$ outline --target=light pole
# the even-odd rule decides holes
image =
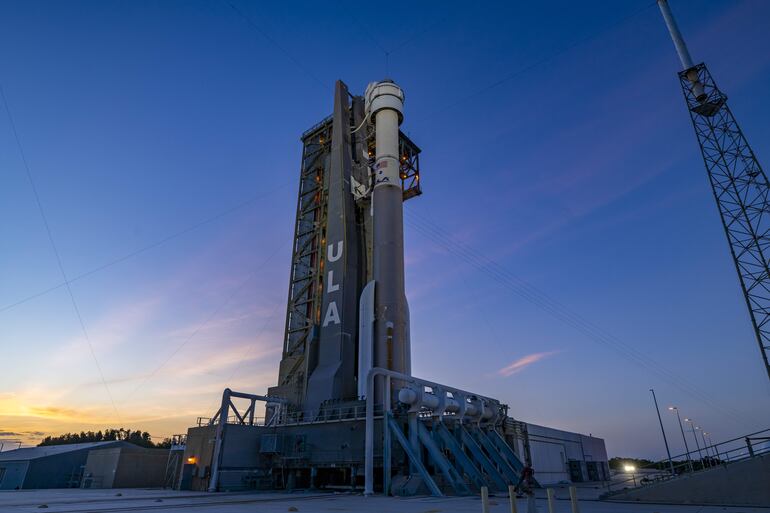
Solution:
[[[667,453],[671,474],[674,476],[675,472],[668,444],[667,439],[663,425],[654,389],[651,388],[650,391],[652,394],[661,430],[663,437],[664,443]]]
[[[695,428],[700,430],[702,436],[702,440],[704,444],[704,451],[706,454],[706,459],[710,468],[711,464],[711,456],[706,439],[706,434],[704,430],[697,427]]]
[[[690,423],[693,437],[695,439],[696,445],[698,451],[702,466],[703,466],[703,459],[700,447],[695,431],[695,427],[694,420],[685,417],[684,422],[689,423]]]
[[[690,457],[689,450],[683,428],[681,417],[680,417],[678,408],[675,406],[671,406],[667,408],[669,411],[673,411],[676,413],[680,428],[684,444],[686,451],[686,456],[689,467],[691,472],[694,470],[692,462]]]
[[[716,462],[718,465],[719,461],[719,451],[711,438],[711,437],[710,433],[705,433],[710,445],[713,449],[716,458]]]

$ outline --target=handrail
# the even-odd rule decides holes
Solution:
[[[668,469],[670,461],[666,458],[635,469],[631,477],[620,481],[607,481],[607,489],[609,493],[629,488],[631,484],[635,487],[669,480],[685,474],[698,473],[716,466],[725,465],[748,459],[755,456],[770,453],[770,443],[760,448],[755,447],[752,442],[759,441],[770,441],[770,428],[769,428],[696,449],[674,456],[670,460],[674,462],[673,475]],[[644,470],[659,470],[657,474],[645,475]],[[735,445],[740,441],[740,445]],[[730,444],[734,445],[728,448]]]

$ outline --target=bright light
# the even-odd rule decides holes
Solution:
[[[628,464],[624,465],[624,471],[627,472],[634,472],[636,469],[637,468],[633,465]]]
[[[668,409],[668,410],[673,411],[677,410],[677,407],[673,406],[669,406]]]
[[[192,464],[196,463],[197,459],[193,456],[187,458],[187,462],[188,464]]]

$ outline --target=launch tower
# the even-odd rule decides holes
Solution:
[[[398,129],[403,117],[404,93],[391,81],[370,84],[365,96],[351,96],[346,85],[338,80],[335,89],[333,114],[302,135],[303,147],[283,351],[277,385],[269,390],[269,395],[286,399],[288,409],[308,419],[321,415],[325,406],[363,397],[366,374],[374,366],[409,374],[411,370],[407,308],[404,285],[402,202],[421,194],[419,178],[419,148]]]
[[[390,79],[369,84],[363,96],[352,95],[340,80],[335,85],[333,114],[302,134],[303,145],[283,347],[277,383],[265,396],[225,389],[218,411],[189,430],[179,488],[209,490],[312,488],[324,486],[363,487],[365,494],[472,494],[484,487],[502,492],[515,483],[531,453],[527,425],[508,416],[508,407],[497,399],[412,375],[408,308],[404,280],[403,202],[421,194],[418,147],[398,129],[405,118],[403,90]],[[580,440],[581,458],[586,459],[582,447],[599,439],[570,434]],[[553,446],[551,438],[541,449],[543,455]],[[265,416],[260,419],[259,404],[264,406]],[[589,463],[574,460],[578,468]]]

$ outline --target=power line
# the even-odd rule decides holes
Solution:
[[[270,316],[266,319],[261,328],[256,334],[252,343],[248,345],[229,377],[224,381],[222,386],[225,387],[234,379],[235,375],[239,372],[250,353],[252,352],[260,338],[277,314],[282,303],[276,303]],[[204,411],[205,412],[213,411],[214,409],[221,399],[217,398],[211,407]]]
[[[123,400],[125,402],[135,393],[151,379],[187,345],[200,331],[204,329],[229,302],[243,289],[272,258],[275,257],[287,243],[276,245],[276,249],[243,280],[207,317],[204,322],[197,326],[190,335],[181,342],[168,357],[164,360],[143,379]]]
[[[413,210],[409,209],[410,218],[406,218],[407,222],[421,234],[438,246],[488,275],[498,284],[508,289],[544,311],[561,322],[577,330],[593,341],[610,347],[632,362],[656,374],[677,388],[721,413],[727,412],[734,421],[739,422],[740,413],[730,408],[721,407],[712,401],[707,394],[690,384],[649,357],[629,346],[620,340],[566,307],[523,279],[508,271],[492,260],[452,238],[438,226],[424,218],[420,218]]]
[[[444,16],[435,18],[433,22],[428,27],[423,30],[417,31],[400,42],[389,50],[382,45],[379,40],[372,35],[372,31],[368,29],[367,25],[360,20],[355,14],[352,8],[348,11],[355,22],[368,39],[382,52],[385,58],[385,75],[389,76],[390,60],[390,56],[395,53],[402,50],[418,37],[428,32],[447,19],[448,14],[446,11]]]
[[[268,191],[252,197],[233,206],[225,209],[201,221],[195,223],[138,249],[69,279],[69,284],[84,278],[130,259],[166,243],[222,218],[243,208],[252,204],[258,200],[267,197],[290,183],[286,182]],[[66,286],[66,281],[23,298],[13,303],[0,307],[0,313],[20,305],[54,291]]]
[[[232,3],[228,0],[223,0],[231,9],[241,17],[252,27],[256,30],[275,47],[279,50],[307,75],[320,85],[326,89],[327,85],[290,53],[256,23],[251,17],[247,15]]]
[[[96,354],[79,308],[74,296],[55,242],[36,186],[22,145],[20,139],[16,125],[8,104],[4,89],[0,83],[0,94],[2,98],[26,174],[28,180],[31,188],[51,246],[56,259],[59,270],[64,280],[64,284],[81,329],[99,374],[100,378],[115,412],[118,421],[121,421],[120,415],[117,408],[104,375],[103,371]]]
[[[445,12],[444,16],[436,17],[433,22],[424,29],[417,31],[392,48],[389,53],[393,54],[402,50],[410,44],[419,37],[429,32],[441,23],[445,21],[448,17],[449,13]]]
[[[436,113],[441,112],[482,94],[549,62],[573,49],[590,41],[633,18],[650,8],[656,6],[657,2],[652,2],[617,20],[604,28],[572,42],[553,53],[526,66],[518,70],[512,72],[491,83],[436,110]]]

